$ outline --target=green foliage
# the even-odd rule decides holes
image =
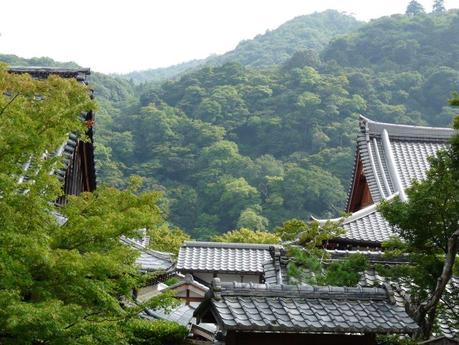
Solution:
[[[54,202],[62,192],[62,187],[55,175],[48,172],[60,166],[62,157],[44,157],[43,152],[52,152],[66,140],[69,132],[77,133],[84,139],[84,126],[80,117],[81,112],[91,110],[96,106],[90,99],[87,87],[73,80],[64,80],[52,75],[46,80],[33,80],[28,76],[7,73],[5,66],[0,64],[0,223],[0,343],[5,344],[128,344],[127,335],[123,327],[124,323],[137,316],[144,307],[131,302],[132,290],[144,281],[135,265],[137,253],[120,242],[120,236],[136,236],[136,229],[157,227],[165,223],[158,205],[161,195],[156,192],[139,192],[139,182],[136,178],[124,191],[102,185],[96,192],[69,197],[66,205],[57,209]],[[150,300],[151,306],[166,306],[173,302],[173,296],[165,294]],[[66,219],[65,224],[58,224],[56,212]],[[22,168],[27,161],[31,162],[28,170]]]
[[[432,334],[433,321],[440,310],[447,307],[438,305],[438,300],[433,299],[434,296],[441,296],[443,300],[456,300],[454,296],[437,283],[441,281],[449,282],[457,253],[457,248],[451,245],[451,241],[458,241],[453,236],[458,229],[459,219],[459,170],[455,163],[456,155],[454,146],[446,151],[439,152],[436,157],[430,159],[431,167],[427,174],[427,178],[421,182],[416,182],[407,190],[408,202],[403,202],[397,198],[392,201],[384,201],[380,208],[384,216],[388,220],[405,244],[400,245],[400,241],[393,240],[388,243],[396,252],[409,254],[409,262],[405,265],[398,265],[391,268],[378,267],[381,273],[410,287],[411,305],[411,314],[421,327],[420,337],[427,338]],[[428,309],[423,307],[428,304],[433,305]]]
[[[168,279],[163,283],[169,286],[171,286],[180,282],[180,279],[176,277],[172,277]]]
[[[334,216],[344,207],[345,192],[354,159],[355,139],[358,129],[358,113],[379,121],[423,125],[448,126],[456,113],[446,102],[459,83],[458,46],[459,15],[456,10],[434,15],[407,16],[397,15],[378,19],[365,24],[333,11],[296,18],[277,29],[244,43],[224,57],[211,58],[198,68],[194,65],[191,70],[163,83],[146,83],[139,85],[95,73],[91,78],[101,110],[97,113],[97,155],[99,180],[116,187],[124,187],[128,176],[139,175],[144,178],[144,188],[163,192],[162,209],[172,229],[178,227],[198,239],[208,239],[217,234],[241,227],[270,231],[289,219],[306,219],[311,215],[322,218]]]
[[[446,10],[444,2],[444,0],[434,0],[434,3],[432,9],[432,13],[439,14],[444,13]]]
[[[369,266],[367,257],[362,254],[354,254],[341,261],[336,261],[327,266],[324,275],[318,278],[318,282],[322,285],[343,286],[356,286],[360,280],[362,274]]]
[[[184,63],[168,67],[142,71],[132,72],[119,77],[133,80],[137,83],[146,82],[162,82],[179,77],[207,65],[216,66],[229,62],[237,62],[245,66],[258,68],[281,64],[293,57],[298,49],[319,52],[327,44],[333,36],[347,33],[363,25],[353,17],[334,10],[326,11],[297,17],[285,23],[276,29],[257,36],[252,40],[241,41],[234,50],[219,56],[211,56],[205,59],[188,61]]]
[[[149,228],[148,233],[150,237],[150,241],[149,248],[160,251],[173,253],[177,254],[181,245],[185,241],[190,239],[190,236],[178,228],[170,226],[166,224],[163,224],[150,229]]]
[[[280,244],[280,238],[272,233],[261,231],[255,231],[245,228],[241,228],[237,230],[230,231],[221,235],[215,236],[211,240],[218,242],[243,243],[247,243]]]
[[[275,230],[276,234],[281,237],[283,241],[295,241],[295,244],[288,247],[288,255],[291,259],[287,267],[289,278],[291,283],[304,283],[320,285],[347,286],[355,286],[359,281],[362,273],[368,266],[367,258],[363,255],[352,255],[340,261],[330,261],[330,255],[323,249],[324,244],[329,240],[335,238],[344,232],[339,223],[328,222],[320,226],[318,222],[306,223],[297,219],[293,219],[286,222]]]
[[[178,345],[183,343],[185,338],[188,334],[188,328],[173,322],[162,320],[151,321],[151,320],[136,319],[127,323],[125,327],[129,336],[129,344],[134,345]]]
[[[424,14],[425,12],[425,11],[422,5],[418,2],[414,0],[411,0],[408,5],[406,11],[406,15],[410,16],[414,16]]]
[[[377,336],[377,344],[380,345],[415,345],[419,343],[415,340],[410,338],[403,338],[399,336],[393,335],[381,335]]]

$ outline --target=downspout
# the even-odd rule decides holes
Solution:
[[[394,183],[395,190],[399,192],[399,196],[402,202],[407,201],[407,197],[404,190],[396,165],[396,163],[390,143],[388,132],[385,128],[382,133],[382,140],[385,152],[387,163],[392,180]]]

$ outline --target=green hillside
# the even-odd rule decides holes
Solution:
[[[96,134],[99,181],[118,186],[125,184],[128,176],[136,174],[145,177],[145,187],[162,191],[166,194],[170,221],[186,230],[196,238],[203,238],[235,228],[271,229],[289,218],[307,219],[310,215],[331,216],[342,210],[352,165],[358,114],[364,114],[373,119],[389,122],[449,126],[455,111],[446,105],[452,91],[459,91],[459,71],[457,63],[459,55],[458,32],[459,12],[451,11],[440,15],[394,16],[375,20],[344,36],[338,34],[325,48],[295,45],[304,35],[304,27],[300,25],[288,59],[273,60],[276,54],[268,54],[264,65],[255,58],[247,61],[247,55],[230,52],[235,58],[221,65],[209,64],[185,73],[173,80],[135,85],[127,81],[95,73],[92,81],[102,107],[98,113]],[[279,49],[279,41],[265,39],[262,51],[287,51],[286,47]],[[317,24],[318,30],[330,20],[326,20]],[[286,31],[293,37],[294,29]],[[239,47],[251,46],[242,42]],[[295,18],[289,25],[299,22]]]
[[[227,62],[237,62],[245,66],[254,67],[265,67],[280,64],[286,61],[297,51],[311,49],[317,52],[322,50],[334,36],[348,33],[355,30],[363,24],[352,17],[333,10],[326,11],[297,17],[283,24],[276,29],[257,36],[253,39],[243,41],[233,50],[220,56],[211,56],[206,59],[189,61],[181,64],[163,68],[132,72],[121,76],[138,82],[153,81],[162,81],[170,79],[204,65],[220,65]]]

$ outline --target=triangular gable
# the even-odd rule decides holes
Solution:
[[[425,178],[429,166],[428,158],[440,150],[447,147],[449,139],[454,133],[453,129],[392,124],[373,121],[362,116],[359,122],[360,132],[357,139],[357,145],[353,176],[347,202],[347,212],[354,212],[374,202],[375,203],[387,198],[398,192],[403,199],[404,191],[413,181]]]

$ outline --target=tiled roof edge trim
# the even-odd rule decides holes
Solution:
[[[398,171],[397,166],[391,146],[388,132],[385,128],[382,133],[382,140],[383,144],[390,175],[392,180],[395,185],[397,191],[399,192],[400,198],[402,201],[406,201],[407,198],[402,184],[400,176]]]
[[[430,139],[442,139],[447,140],[454,134],[454,130],[450,128],[435,127],[421,126],[398,124],[378,122],[373,120],[369,119],[362,115],[360,115],[360,121],[366,124],[368,129],[368,134],[375,135],[380,135],[385,128],[387,130],[389,135],[392,136],[403,139],[406,138],[415,138],[419,139],[423,138]]]
[[[156,257],[157,258],[167,260],[171,260],[172,262],[174,256],[172,253],[162,252],[156,251],[145,247],[135,242],[124,236],[121,236],[120,239],[123,242],[128,245],[146,253]]]
[[[14,66],[7,69],[14,73],[30,73],[53,74],[80,74],[91,75],[91,72],[90,68],[68,68],[50,67],[28,66]]]
[[[278,247],[282,248],[282,245],[278,244],[263,244],[241,243],[215,242],[211,242],[189,241],[185,241],[182,245],[182,247],[201,247],[220,248],[243,249],[251,249],[268,250],[272,247]]]
[[[390,301],[390,293],[386,288],[374,287],[345,287],[323,286],[302,285],[266,284],[245,283],[231,282],[216,283],[214,278],[211,290],[216,297],[221,296],[249,296],[272,297],[296,297],[310,299],[356,300],[375,300]]]
[[[380,202],[373,204],[361,209],[360,210],[353,213],[348,217],[347,218],[343,217],[340,217],[328,219],[319,219],[312,216],[310,217],[312,221],[317,221],[321,225],[322,225],[329,221],[332,222],[338,222],[344,219],[343,224],[343,225],[351,222],[366,216],[372,213],[376,212],[380,204]],[[386,201],[390,200],[399,195],[398,191],[397,193],[393,193],[392,195],[385,199]]]

